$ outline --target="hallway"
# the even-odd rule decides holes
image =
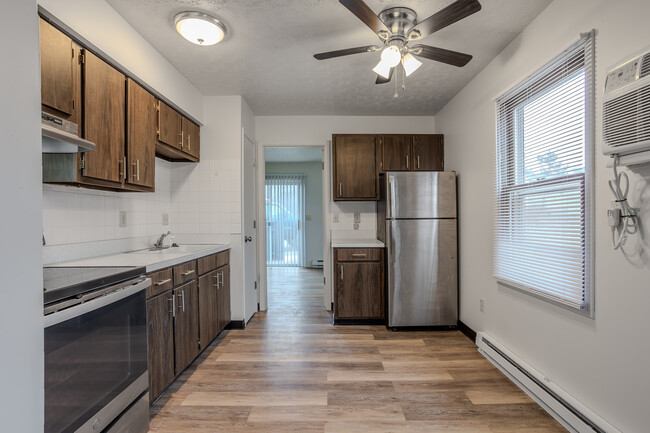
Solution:
[[[255,314],[245,330],[226,330],[170,387],[151,409],[151,432],[165,433],[198,432],[253,432],[348,433],[363,432],[422,433],[426,432],[509,433],[565,432],[562,427],[478,353],[474,344],[458,331],[426,332],[390,332],[383,326],[333,326],[331,313],[322,308],[322,271],[297,268],[269,268],[269,311]]]

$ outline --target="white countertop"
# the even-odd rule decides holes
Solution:
[[[376,239],[332,239],[331,244],[332,248],[383,248],[385,247],[384,243]]]
[[[85,259],[47,264],[46,267],[93,267],[132,266],[145,267],[147,273],[161,269],[212,254],[227,250],[231,248],[230,244],[205,244],[201,245],[182,245],[178,248],[172,247],[161,251],[151,252],[147,250],[141,250],[116,254],[101,256]],[[175,249],[180,250],[175,253]],[[186,251],[182,251],[185,247]]]

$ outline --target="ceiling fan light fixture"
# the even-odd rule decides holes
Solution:
[[[374,72],[379,75],[386,79],[388,79],[390,76],[391,67],[386,64],[382,60],[373,68],[373,72]]]
[[[407,77],[409,76],[422,65],[422,62],[415,58],[411,53],[407,53],[402,59],[402,63],[405,73]]]
[[[177,14],[174,18],[174,22],[177,32],[187,40],[195,44],[203,46],[215,45],[224,39],[227,32],[226,28],[222,21],[206,13],[195,11],[188,11]]]
[[[381,54],[381,63],[383,63],[389,67],[393,67],[397,66],[400,62],[402,56],[399,48],[394,45],[390,45],[383,50]]]

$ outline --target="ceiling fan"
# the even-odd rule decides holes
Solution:
[[[378,35],[383,45],[370,45],[315,54],[316,59],[321,60],[361,53],[381,51],[381,60],[372,70],[378,74],[376,85],[390,82],[395,68],[401,63],[404,69],[404,74],[408,76],[423,64],[416,58],[423,58],[445,63],[459,67],[463,67],[472,59],[471,55],[421,44],[409,45],[479,11],[481,6],[478,0],[458,0],[422,21],[418,22],[416,12],[409,8],[403,7],[395,7],[387,9],[376,15],[363,0],[339,0],[339,2],[349,10]]]

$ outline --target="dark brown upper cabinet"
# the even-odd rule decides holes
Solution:
[[[80,47],[73,42],[69,37],[41,18],[39,18],[40,51],[41,71],[41,94],[42,110],[80,125],[81,115],[81,66],[79,61]]]
[[[86,139],[96,144],[96,151],[84,152],[83,177],[114,183],[119,187],[126,176],[125,157],[125,75],[120,72],[87,50],[84,50],[83,56],[84,60],[83,76],[84,88],[84,134]]]
[[[333,155],[333,201],[358,200],[378,200],[378,181],[376,159],[376,143],[374,135],[356,134],[344,135],[333,135],[332,151]]]
[[[378,136],[378,150],[379,172],[394,171],[442,171],[444,168],[444,152],[443,135],[439,134],[405,135],[392,134]]]
[[[379,157],[380,170],[385,171],[407,171],[413,168],[411,163],[412,153],[412,137],[405,135],[383,135],[378,137],[378,147],[380,150],[380,159]]]
[[[183,151],[189,154],[195,158],[199,159],[200,149],[200,127],[189,120],[183,116],[182,121],[182,127],[183,139],[181,143]]]
[[[412,143],[413,164],[413,170],[418,171],[444,171],[444,135],[440,134],[431,134],[429,135],[414,135]]]
[[[139,186],[153,191],[155,187],[155,156],[156,134],[156,101],[153,95],[131,79],[127,79],[127,133],[126,152],[127,170],[126,183]]]
[[[163,102],[157,101],[158,107],[157,132],[158,142],[156,148],[156,154],[165,159],[172,161],[179,161],[198,162],[200,145],[199,127]]]

